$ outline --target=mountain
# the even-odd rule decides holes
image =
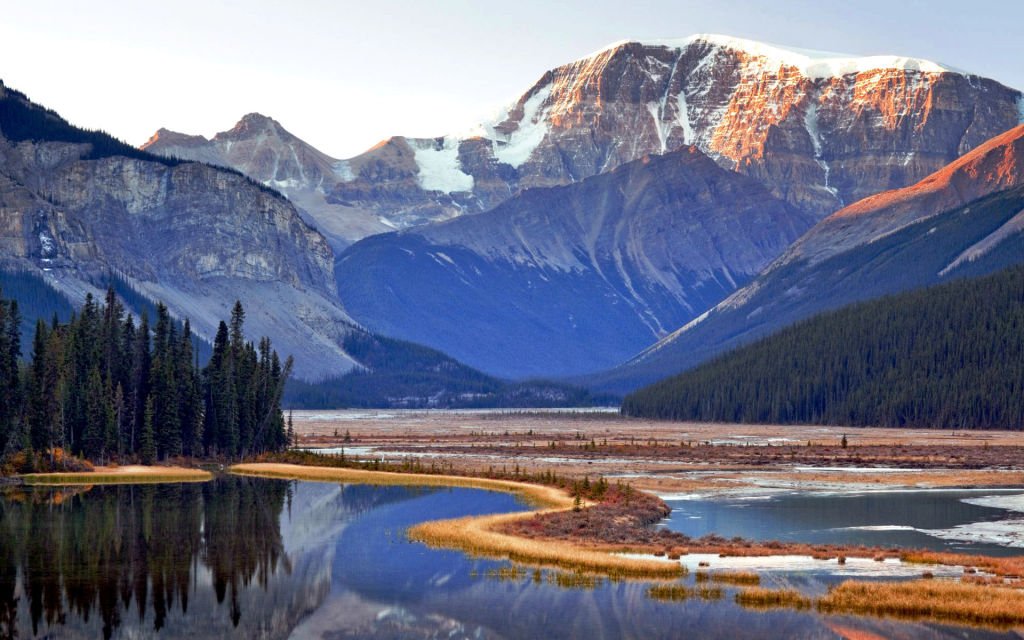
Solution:
[[[980,275],[1024,261],[1024,125],[998,136],[911,187],[880,194],[851,205],[817,224],[750,284],[742,288],[707,313],[651,347],[624,366],[589,378],[587,383],[601,389],[628,390],[691,367],[719,353],[771,333],[791,323],[846,304],[937,283],[965,275]]]
[[[347,372],[357,364],[340,346],[345,336],[357,328],[338,302],[333,277],[333,254],[323,237],[301,220],[293,206],[279,194],[237,173],[198,163],[169,160],[133,148],[101,133],[74,128],[53,112],[30,102],[24,95],[0,84],[0,244],[3,248],[0,269],[38,274],[77,307],[88,292],[100,297],[99,288],[113,272],[148,299],[165,301],[174,316],[190,318],[195,332],[211,340],[220,319],[227,317],[236,298],[248,309],[247,328],[255,335],[270,335],[283,355],[295,355],[297,374],[313,379]]]
[[[292,379],[285,391],[284,402],[289,408],[310,409],[363,408],[476,408],[616,406],[621,398],[608,394],[593,395],[579,387],[539,380],[512,382],[484,374],[433,349],[375,335],[354,332],[347,337],[342,346],[367,368],[314,383]]]
[[[812,217],[774,197],[755,180],[724,169],[693,146],[677,152],[649,156],[570,185],[525,190],[489,212],[362,240],[340,254],[335,267],[339,293],[351,315],[373,331],[439,348],[470,365],[503,377],[569,375],[614,365],[712,305],[752,278],[814,222]]]
[[[209,139],[161,131],[144,148],[155,152],[231,166],[261,182],[278,186],[339,246],[388,227],[402,229],[489,210],[527,189],[574,183],[643,157],[694,145],[724,167],[754,177],[778,197],[820,218],[869,195],[913,184],[988,139],[1024,121],[1022,93],[982,77],[925,60],[893,56],[858,57],[792,49],[718,35],[696,35],[680,40],[619,42],[580,60],[550,70],[494,119],[480,124],[463,134],[429,138],[391,137],[356,157],[341,161],[328,158],[291,136],[270,119],[248,115],[234,129]],[[260,126],[247,126],[248,119],[261,121]]]
[[[1024,429],[1024,267],[1018,265],[983,278],[967,279],[862,303],[818,316],[675,377],[660,382],[628,396],[621,407],[625,414],[638,417],[737,423],[805,424],[966,429],[975,428]]]
[[[217,134],[211,139],[196,135],[188,135],[160,129],[140,149],[166,157],[186,159],[236,169],[252,179],[282,192],[305,214],[306,219],[317,227],[337,250],[364,236],[393,230],[394,226],[374,215],[363,215],[344,206],[326,201],[325,193],[335,182],[348,178],[350,170],[345,162],[330,157],[287,131],[275,120],[254,112],[244,116],[232,129]]]

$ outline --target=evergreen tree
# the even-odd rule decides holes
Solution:
[[[157,460],[157,448],[153,422],[154,418],[154,411],[152,397],[146,403],[139,441],[139,450],[140,458],[143,464],[151,465]]]

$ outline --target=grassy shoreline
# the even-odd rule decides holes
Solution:
[[[323,481],[340,481],[402,485],[458,486],[508,492],[523,496],[541,508],[519,513],[476,516],[427,522],[416,525],[408,530],[410,539],[435,547],[454,548],[476,555],[503,558],[523,563],[627,577],[673,577],[683,575],[685,570],[679,563],[656,559],[639,559],[622,557],[605,550],[598,550],[563,541],[535,540],[499,531],[513,522],[531,519],[540,514],[568,511],[574,509],[574,500],[562,490],[551,487],[515,481],[445,475],[400,473],[273,463],[238,464],[229,469],[232,473],[269,477]],[[628,545],[614,551],[629,551]]]
[[[94,471],[74,472],[54,472],[26,474],[17,476],[23,484],[33,486],[124,484],[207,482],[213,479],[214,475],[210,472],[194,468],[132,465],[123,467],[97,467]]]

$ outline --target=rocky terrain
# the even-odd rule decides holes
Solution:
[[[599,388],[628,389],[689,368],[727,349],[748,342],[813,314],[857,301],[941,282],[960,276],[985,274],[1024,260],[1024,125],[994,138],[913,186],[868,197],[821,221],[754,280],[701,317],[654,345],[622,368],[590,379]]]
[[[340,347],[343,337],[356,328],[338,302],[333,282],[333,253],[323,237],[301,220],[293,206],[277,193],[259,186],[241,175],[194,162],[161,162],[154,158],[97,152],[105,145],[113,145],[111,138],[74,129],[55,114],[29,102],[23,95],[0,85],[4,119],[0,121],[0,244],[4,269],[36,271],[77,305],[110,272],[118,273],[143,295],[166,302],[175,316],[190,319],[196,332],[210,339],[237,298],[248,309],[247,328],[255,335],[269,335],[283,354],[296,356],[297,373],[311,378],[343,374],[356,364]]]
[[[774,197],[756,181],[723,169],[693,146],[671,154],[650,156],[572,185],[530,189],[485,213],[402,232],[371,237],[352,246],[339,257],[336,267],[339,292],[352,316],[375,331],[436,347],[472,365],[501,376],[516,377],[582,373],[618,363],[720,300],[759,272],[814,222],[812,217]]]
[[[231,129],[217,134],[211,139],[195,135],[188,135],[160,129],[140,148],[160,155],[199,161],[235,169],[255,180],[282,192],[329,241],[336,251],[362,237],[392,230],[386,221],[371,215],[359,215],[336,203],[327,202],[324,195],[337,181],[349,178],[352,173],[345,162],[330,157],[288,132],[277,121],[256,113],[249,113]]]
[[[892,56],[855,57],[782,48],[725,36],[699,35],[677,40],[617,43],[592,55],[549,71],[500,115],[461,134],[428,139],[393,137],[344,162],[330,159],[290,136],[269,119],[247,115],[236,127],[209,140],[161,131],[145,147],[154,152],[227,164],[260,181],[282,188],[338,242],[350,241],[388,227],[403,228],[488,210],[525,189],[573,183],[642,157],[695,145],[724,167],[755,177],[779,197],[819,218],[873,193],[913,184],[984,141],[1022,122],[1022,93],[991,80],[925,60]]]

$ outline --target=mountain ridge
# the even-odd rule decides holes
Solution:
[[[913,184],[991,137],[1024,121],[1024,94],[987,78],[923,59],[897,56],[850,56],[807,51],[711,34],[673,40],[623,41],[547,71],[493,119],[467,127],[463,133],[427,138],[392,136],[353,158],[335,161],[336,170],[313,191],[294,189],[288,193],[325,230],[337,250],[366,235],[417,226],[489,210],[526,189],[572,183],[650,154],[663,153],[694,144],[722,166],[758,179],[777,197],[820,217],[874,193]],[[281,179],[243,167],[247,161],[235,160],[230,164],[260,181]],[[152,151],[171,154],[176,150],[150,145]]]
[[[528,189],[488,212],[362,240],[339,255],[335,269],[340,296],[355,319],[377,332],[437,348],[490,373],[506,377],[546,376],[585,371],[598,362],[615,362],[703,310],[753,276],[814,221],[812,217],[776,199],[756,181],[723,169],[694,146],[664,155],[652,155],[574,184]]]
[[[599,389],[620,391],[688,368],[730,348],[742,345],[808,316],[852,302],[940,282],[966,272],[981,275],[1010,264],[1024,262],[1024,252],[1017,255],[1014,249],[1024,243],[1020,213],[1024,206],[1024,125],[996,137],[911,187],[867,198],[819,222],[758,276],[703,315],[654,344],[621,367],[592,376],[589,382]]]

